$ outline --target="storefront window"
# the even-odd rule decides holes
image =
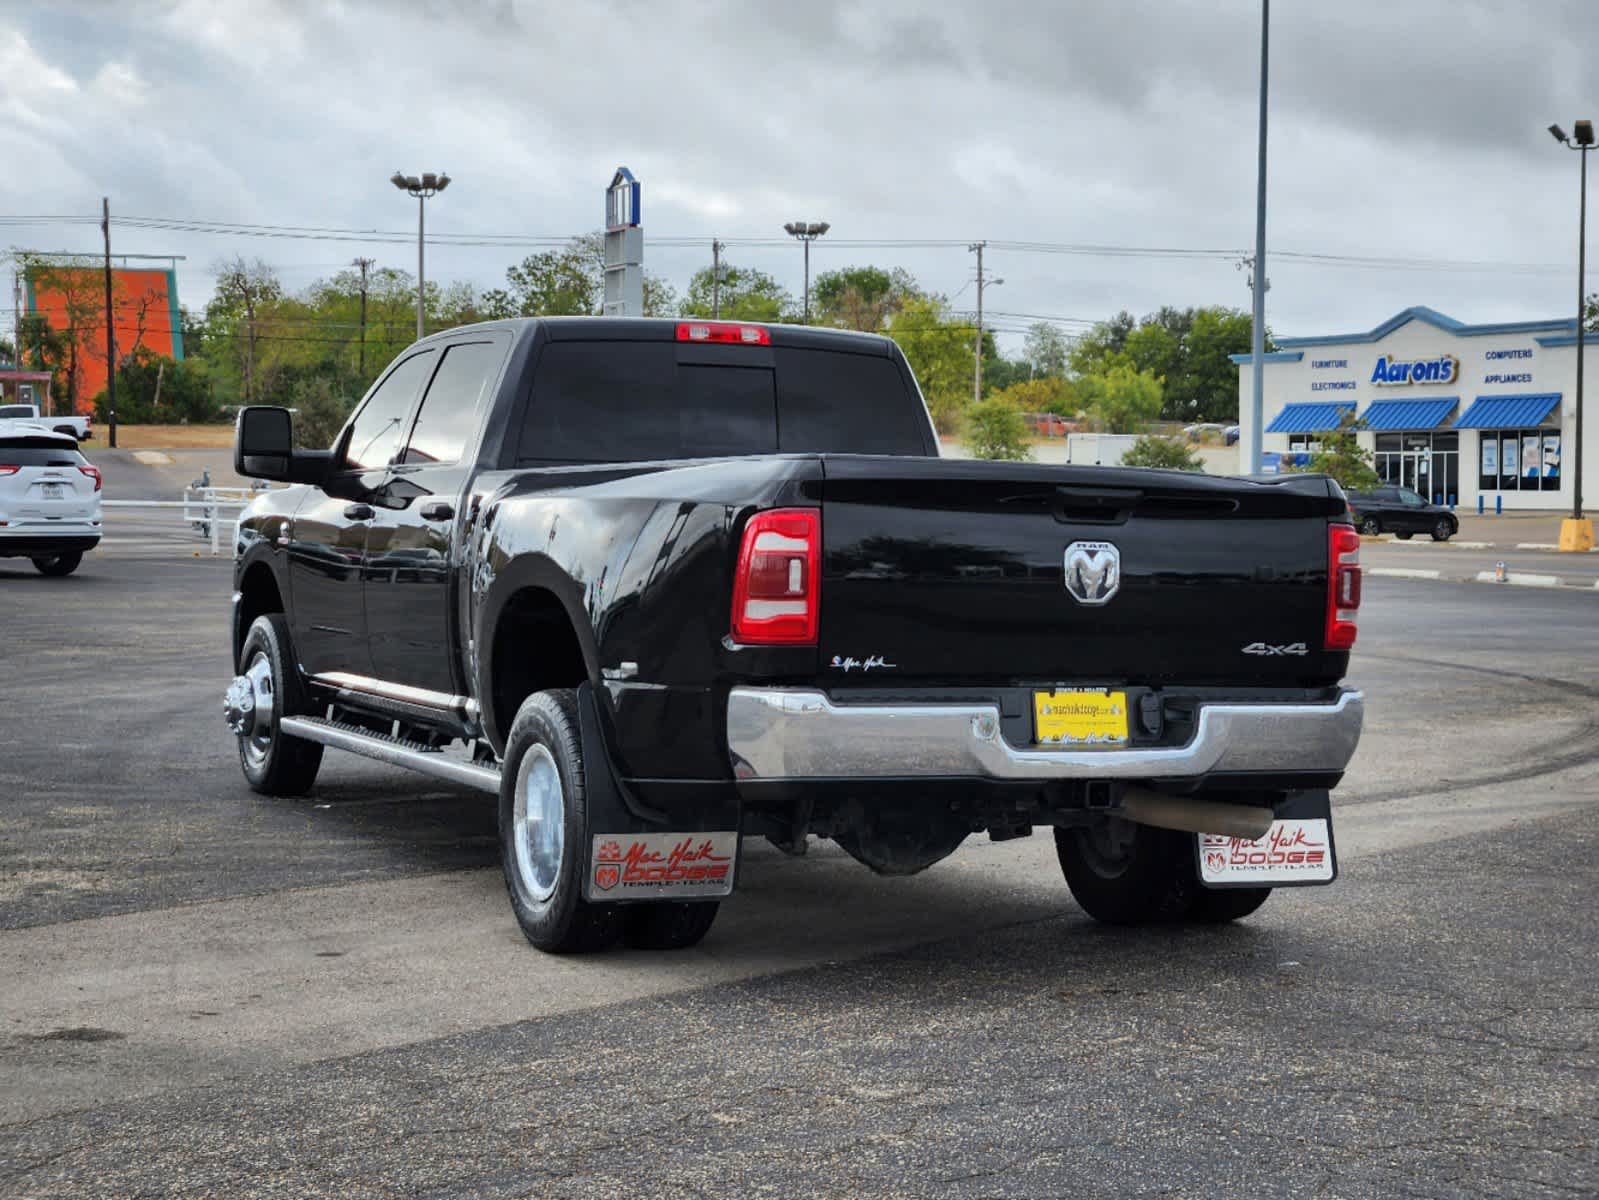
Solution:
[[[1322,447],[1319,437],[1314,434],[1290,434],[1289,439],[1289,452],[1314,453],[1319,452]]]
[[[1479,443],[1479,489],[1486,491],[1556,491],[1560,488],[1561,435],[1558,431],[1536,430],[1514,431],[1482,431]]]
[[[1459,433],[1406,432],[1376,434],[1374,440],[1374,467],[1380,479],[1386,484],[1410,488],[1435,503],[1452,505],[1459,502]]]

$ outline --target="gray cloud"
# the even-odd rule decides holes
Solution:
[[[836,239],[958,238],[952,249],[860,249],[817,243],[816,269],[862,260],[905,266],[952,295],[971,279],[967,239],[1243,248],[1252,241],[1258,5],[1242,0],[1193,3],[783,4],[638,0],[605,5],[493,2],[382,4],[192,0],[162,5],[14,6],[0,36],[0,156],[28,167],[0,181],[0,208],[9,213],[94,212],[103,193],[122,214],[406,230],[415,212],[385,181],[392,170],[448,169],[458,183],[428,210],[433,231],[567,235],[598,225],[603,182],[624,161],[645,181],[646,234],[703,237],[705,249],[651,248],[647,261],[680,285],[709,258],[709,237],[773,237],[790,218],[829,219]],[[1368,256],[1565,263],[1574,240],[1576,158],[1553,145],[1543,127],[1584,115],[1599,38],[1583,4],[1346,3],[1314,6],[1279,2],[1274,12],[1270,229],[1273,248]],[[1570,307],[1568,272],[1370,270],[1269,259],[1271,324],[1285,333],[1368,327],[1406,304],[1426,303],[1466,318],[1543,317]],[[989,261],[1007,281],[989,300],[999,312],[1091,316],[1170,303],[1248,303],[1242,275],[1231,262],[1079,257],[995,250]],[[203,303],[214,258],[241,251],[279,264],[290,286],[301,286],[363,252],[409,268],[408,247],[124,231],[121,249],[187,254],[181,285],[191,306]],[[442,246],[431,251],[430,276],[497,284],[516,251]],[[799,253],[783,246],[735,248],[733,258],[774,271],[799,291]],[[55,249],[83,239],[83,230],[44,226],[9,232],[16,243]]]

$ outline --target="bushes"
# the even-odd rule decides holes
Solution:
[[[141,346],[120,364],[116,374],[118,422],[128,424],[164,424],[213,422],[221,419],[221,413],[212,393],[209,376],[203,364],[187,361],[175,361]],[[96,421],[108,421],[108,392],[102,391],[94,399]]]
[[[302,448],[315,449],[329,448],[351,412],[359,396],[348,392],[325,375],[301,377],[291,385],[286,400],[287,405],[295,410],[294,419],[295,442]]]
[[[1027,460],[1032,457],[1028,446],[1026,424],[1021,414],[1014,406],[1002,399],[992,398],[969,408],[966,414],[966,440],[974,458],[985,459]]]
[[[1124,466],[1156,468],[1203,472],[1203,464],[1186,442],[1180,438],[1166,437],[1151,434],[1139,437],[1124,455],[1121,461]]]

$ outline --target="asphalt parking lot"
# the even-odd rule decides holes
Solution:
[[[1333,888],[1282,892],[1248,923],[1216,930],[1113,931],[1090,923],[1070,901],[1045,836],[993,845],[981,837],[923,876],[881,880],[824,846],[797,861],[754,846],[740,891],[699,949],[552,960],[526,947],[508,914],[494,858],[493,811],[481,798],[349,757],[331,755],[312,797],[270,801],[246,789],[218,714],[227,663],[227,562],[168,548],[110,542],[69,579],[42,579],[23,560],[0,561],[6,616],[0,707],[0,1196],[710,1196],[735,1195],[1006,1196],[1572,1196],[1599,1192],[1599,936],[1591,917],[1599,839],[1599,594],[1371,578],[1352,678],[1369,693],[1367,736],[1337,801],[1342,878]]]

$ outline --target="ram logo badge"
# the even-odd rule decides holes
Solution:
[[[1071,543],[1065,550],[1064,567],[1064,581],[1067,591],[1081,604],[1095,606],[1106,604],[1118,591],[1121,578],[1120,556],[1117,547],[1108,542],[1084,541]]]

